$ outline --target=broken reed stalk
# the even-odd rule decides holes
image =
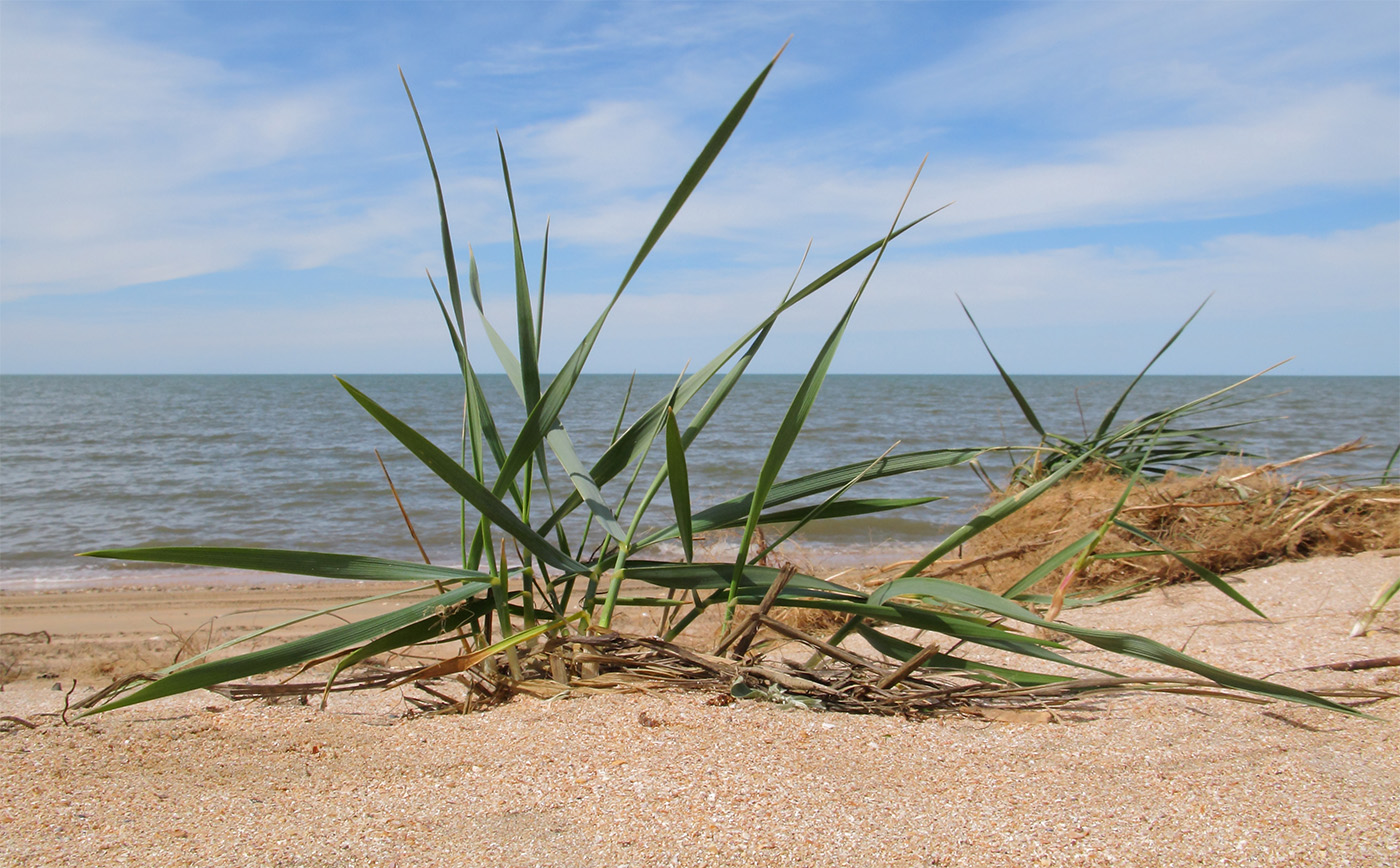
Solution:
[[[1293,671],[1331,671],[1348,672],[1400,666],[1400,656],[1390,656],[1386,657],[1361,659],[1306,667]]]
[[[391,492],[409,532],[421,555],[425,564],[431,564],[429,557],[417,533],[395,486],[379,451],[375,448],[374,453],[384,475]]]
[[[877,672],[881,671],[869,662],[846,650],[805,633],[775,619],[765,616],[761,620],[762,624],[772,630],[790,638],[808,645],[825,655],[858,668],[866,669]],[[813,668],[810,664],[807,668]]]
[[[1253,476],[1300,464],[1317,458],[1372,448],[1364,443],[1361,437],[1356,440],[1325,450],[1312,453],[1282,462],[1262,464],[1242,474],[1230,478],[1229,482],[1240,482]]]
[[[882,689],[891,689],[915,671],[940,651],[940,647],[936,641],[925,646],[896,670],[880,680],[876,685]]]
[[[766,616],[781,592],[796,572],[796,566],[785,565],[769,588],[756,611],[748,616],[724,637],[714,651],[715,655],[722,655],[729,645],[734,644],[732,655],[735,659],[742,659],[747,652],[761,622],[766,620]]]
[[[1373,599],[1357,618],[1349,634],[1349,638],[1356,638],[1365,634],[1370,628],[1371,624],[1393,597],[1400,592],[1400,575],[1389,585],[1380,589]]]

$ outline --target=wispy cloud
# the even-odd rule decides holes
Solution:
[[[1334,232],[1323,235],[1233,235],[1220,237],[1171,256],[1145,248],[1090,246],[1041,250],[1017,255],[995,254],[925,258],[915,254],[893,257],[889,267],[882,267],[880,291],[871,295],[872,329],[899,330],[928,321],[935,315],[900,317],[896,312],[945,308],[954,291],[987,312],[981,316],[989,323],[1017,326],[1099,324],[1159,318],[1173,310],[1188,309],[1213,294],[1212,315],[1231,319],[1248,318],[1262,313],[1291,314],[1315,310],[1324,296],[1330,312],[1367,313],[1394,309],[1396,269],[1400,264],[1400,223],[1387,223],[1363,230]],[[882,307],[890,316],[877,315]]]
[[[510,152],[528,158],[534,180],[567,181],[585,194],[649,189],[676,179],[685,168],[678,158],[689,144],[663,107],[637,102],[612,101],[592,104],[582,113],[556,122],[533,124],[515,131]]]
[[[1311,235],[1223,237],[1167,257],[1148,249],[1083,246],[1020,253],[929,257],[898,242],[875,275],[838,365],[839,370],[981,370],[986,366],[953,296],[962,295],[990,334],[1016,333],[1018,340],[999,342],[998,350],[1018,371],[1119,372],[1142,362],[1143,341],[1163,341],[1173,326],[1210,294],[1215,296],[1193,332],[1229,335],[1228,345],[1211,346],[1212,362],[1241,374],[1297,353],[1306,357],[1337,335],[1282,333],[1260,325],[1277,320],[1357,322],[1352,339],[1364,334],[1368,344],[1350,358],[1348,373],[1384,373],[1400,349],[1400,333],[1386,337],[1386,317],[1393,319],[1395,275],[1400,261],[1400,223],[1363,230]],[[145,310],[133,309],[114,329],[110,311],[61,316],[19,308],[6,315],[10,332],[0,350],[5,370],[81,370],[66,348],[85,344],[106,371],[147,371],[176,359],[180,370],[313,371],[450,370],[440,319],[428,300],[368,299],[361,290],[355,297],[280,295],[252,307],[240,295],[219,294],[212,303],[192,293]],[[591,370],[675,372],[688,360],[706,360],[778,303],[797,263],[780,267],[672,270],[659,279],[642,278],[615,309]],[[763,371],[803,368],[848,300],[862,269],[803,303],[786,316],[757,367]],[[546,316],[548,367],[558,365],[607,303],[608,294],[594,289],[551,295]],[[468,327],[475,360],[485,371],[497,368],[474,318]],[[503,331],[514,318],[506,292],[488,299],[488,312]],[[815,252],[803,279],[810,279],[850,251],[829,248]],[[1162,364],[1162,372],[1199,370],[1199,360],[1180,352]]]
[[[937,240],[988,236],[1029,230],[1169,220],[1201,220],[1266,212],[1321,190],[1356,191],[1400,179],[1400,98],[1356,84],[1313,95],[1271,110],[1240,116],[1230,121],[1111,133],[1066,145],[1046,160],[937,159],[925,171],[912,211],[931,210],[956,199],[956,205],[938,217]],[[803,162],[784,161],[781,149],[752,149],[718,166],[675,225],[675,234],[714,238],[756,237],[785,251],[811,232],[849,241],[871,235],[888,219],[912,173],[912,166],[846,169],[833,161]],[[559,233],[581,243],[629,243],[642,236],[665,198],[659,181],[680,176],[674,168],[683,137],[661,118],[610,107],[560,123],[534,128],[526,138],[549,142],[550,148],[527,147],[524,152],[542,162],[522,162],[521,176],[543,173],[575,190],[608,195],[572,195],[554,212]]]
[[[195,278],[304,272],[308,279],[283,281],[292,297],[261,309],[293,332],[331,322],[355,352],[379,345],[366,331],[378,319],[394,339],[436,341],[434,316],[402,322],[362,297],[350,304],[327,275],[351,272],[393,279],[441,270],[433,189],[392,65],[404,60],[438,158],[459,255],[475,245],[491,297],[509,297],[508,219],[491,128],[502,130],[531,263],[550,214],[554,329],[588,322],[724,111],[790,31],[798,37],[735,137],[648,262],[613,327],[660,352],[733,326],[728,310],[766,308],[782,290],[809,236],[822,256],[840,257],[883,233],[920,157],[932,153],[909,213],[957,204],[900,242],[878,277],[851,337],[931,334],[948,323],[953,288],[985,303],[988,323],[1052,322],[1066,310],[1084,317],[1135,317],[1156,302],[1191,305],[1213,288],[1219,317],[1243,317],[1250,306],[1297,313],[1315,309],[1317,286],[1332,285],[1328,310],[1397,314],[1396,185],[1400,177],[1400,9],[1391,4],[831,4],[351,6],[346,22],[311,32],[327,6],[259,6],[247,29],[223,30],[225,6],[126,7],[119,19],[98,6],[6,4],[0,36],[0,300],[5,301],[5,365],[33,368],[47,351],[36,336],[84,326],[78,295],[120,290],[152,360],[164,346],[172,368],[196,369],[174,331],[256,321],[259,311],[191,294],[186,305],[169,301]],[[840,302],[836,291],[792,319],[789,336],[819,334]],[[274,365],[276,348],[245,336]],[[332,336],[317,350],[337,357]],[[308,363],[283,353],[288,370]]]
[[[362,198],[334,188],[317,172],[316,159],[336,149],[338,139],[350,136],[359,115],[349,82],[308,83],[291,90],[177,51],[121,38],[84,19],[24,5],[6,10],[6,25],[0,32],[1,77],[4,207],[0,214],[0,242],[4,255],[3,297],[8,300],[39,294],[82,293],[233,268],[270,256],[298,267],[340,259],[384,239],[388,213],[405,228],[423,223],[409,218],[409,191],[392,187]]]
[[[1033,120],[1041,133],[1072,134],[1088,125],[1161,126],[1163,122],[1197,122],[1297,98],[1300,92],[1331,89],[1361,76],[1392,76],[1400,13],[1392,3],[1298,4],[1183,2],[1179,3],[1061,3],[1014,6],[984,23],[978,35],[961,48],[896,77],[881,93],[889,108],[953,117],[1013,115],[1022,121]]]
[[[1054,226],[1089,225],[1149,219],[1205,219],[1227,215],[1258,213],[1277,207],[1279,194],[1302,190],[1355,189],[1400,178],[1395,142],[1400,141],[1400,98],[1363,86],[1344,86],[1265,112],[1247,114],[1231,121],[1113,133],[1074,144],[1075,158],[999,165],[940,162],[932,173],[960,204],[946,216],[959,235],[986,234]]]

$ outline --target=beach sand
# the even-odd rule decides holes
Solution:
[[[0,667],[9,667],[0,712],[38,725],[5,724],[0,744],[0,864],[17,866],[178,865],[237,866],[951,866],[1400,865],[1400,699],[1364,705],[1380,722],[1284,704],[1257,705],[1184,695],[1104,696],[1058,709],[1053,723],[1033,724],[952,715],[923,722],[787,710],[754,700],[716,706],[706,694],[673,691],[517,701],[480,714],[405,718],[411,707],[396,690],[337,694],[326,712],[294,703],[232,702],[209,691],[167,699],[62,726],[53,718],[76,679],[75,699],[119,675],[168,663],[184,640],[201,647],[212,636],[259,626],[366,592],[357,586],[276,586],[254,591],[229,587],[0,595],[1,631],[31,637],[5,637]],[[1264,622],[1204,585],[1177,586],[1064,616],[1073,623],[1138,631],[1216,664],[1259,677],[1307,666],[1400,654],[1400,603],[1392,604],[1365,638],[1346,637],[1357,611],[1400,570],[1400,559],[1373,554],[1280,565],[1239,576],[1239,588],[1274,619]],[[1400,693],[1400,667],[1347,672],[1288,672],[1277,680],[1312,689],[1362,688]],[[1131,673],[1152,671],[1076,645],[1075,657]]]

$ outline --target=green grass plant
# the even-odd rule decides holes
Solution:
[[[1180,326],[1120,394],[1093,431],[1079,438],[1047,430],[1015,381],[999,361],[965,303],[958,301],[1029,426],[1042,438],[1037,448],[1013,469],[1013,482],[1032,483],[1082,456],[1093,454],[1097,463],[1127,475],[1138,473],[1158,476],[1173,468],[1199,473],[1228,457],[1252,457],[1226,436],[1234,430],[1258,420],[1184,427],[1178,423],[1197,415],[1224,410],[1259,399],[1239,399],[1232,390],[1278,366],[1203,397],[1117,425],[1119,412],[1137,385],[1205,307],[1205,301]]]
[[[1168,424],[1193,408],[1178,408],[1131,426],[1112,427],[1116,405],[1093,438],[1039,463],[1037,478],[946,537],[902,577],[868,594],[812,575],[766,567],[752,545],[761,527],[784,526],[788,534],[812,521],[886,512],[935,499],[859,497],[859,485],[895,475],[964,466],[1007,447],[970,447],[866,456],[814,473],[784,479],[783,470],[871,276],[892,243],[933,214],[901,222],[901,205],[888,231],[804,284],[796,277],[776,305],[721,352],[634,413],[625,401],[611,444],[590,461],[578,453],[563,420],[566,407],[611,311],[721,152],[773,68],[775,56],[730,109],[671,195],[603,310],[548,384],[540,369],[548,254],[547,227],[536,285],[530,284],[504,145],[497,144],[511,214],[516,315],[514,348],[486,316],[475,254],[469,251],[463,282],[437,167],[422,118],[404,81],[436,188],[447,293],[431,282],[462,380],[464,409],[461,440],[444,450],[348,381],[340,381],[349,396],[461,498],[461,566],[447,566],[344,554],[226,547],[134,548],[89,552],[89,556],[267,571],[333,579],[400,582],[404,594],[432,592],[395,610],[229,658],[185,660],[87,713],[94,713],[287,668],[334,662],[334,676],[370,658],[420,645],[461,644],[463,653],[403,675],[402,683],[472,670],[505,685],[522,681],[525,661],[544,648],[563,655],[582,638],[606,633],[620,608],[655,607],[667,611],[665,639],[681,641],[707,610],[719,606],[727,629],[741,605],[838,612],[846,621],[827,641],[834,651],[848,636],[859,635],[898,664],[922,655],[900,678],[954,677],[995,690],[1080,684],[1068,676],[980,663],[949,652],[932,653],[888,632],[895,627],[939,634],[949,648],[975,645],[1013,653],[1037,664],[1084,669],[1033,628],[1049,628],[1107,650],[1191,672],[1222,688],[1354,714],[1352,709],[1313,694],[1219,669],[1142,637],[1054,622],[1015,599],[920,575],[920,571],[1020,508],[1090,459],[1130,462],[1139,470],[1156,466],[1154,449],[1177,435]],[[686,456],[787,311],[860,267],[865,274],[797,388],[750,491],[716,504],[693,504]],[[524,422],[509,436],[496,423],[466,341],[468,312],[473,309],[525,412]],[[697,560],[693,537],[724,529],[736,529],[740,541],[733,559]],[[647,521],[664,486],[673,518],[653,528]],[[1095,555],[1092,543],[1081,543],[1056,562]],[[1046,436],[1011,380],[1002,373],[1033,426]],[[647,479],[642,466],[654,451],[662,465]],[[678,541],[681,561],[666,558],[661,546]],[[570,669],[554,659],[556,677],[567,682]],[[621,593],[628,582],[647,590],[631,597]]]

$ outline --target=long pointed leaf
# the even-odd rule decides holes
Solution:
[[[498,131],[497,136],[502,170],[511,217],[517,318],[517,333],[524,401],[527,409],[539,400],[540,382],[538,366],[538,351],[532,306],[512,186],[504,146]]]
[[[230,547],[149,547],[111,549],[88,552],[81,556],[248,570],[338,579],[372,581],[454,581],[481,578],[484,574],[475,571],[428,564],[354,555],[271,549]]]
[[[492,348],[501,364],[503,369],[524,406],[528,409],[531,405],[526,388],[522,364],[503,337],[499,333],[486,315],[481,291],[479,273],[473,251],[469,248],[469,265],[468,278],[470,290],[478,312],[478,316]]]
[[[838,488],[864,473],[864,480],[875,480],[909,473],[948,467],[966,463],[990,451],[1003,451],[996,449],[952,449],[930,450],[891,456],[877,461],[873,466],[869,463],[857,463],[829,469],[776,484],[770,489],[767,503],[770,508]],[[696,531],[732,526],[747,519],[754,497],[753,492],[723,502],[694,513],[692,519]],[[639,548],[659,541],[669,533],[667,528],[646,537],[637,544]],[[760,521],[766,523],[770,520],[763,514]]]
[[[340,380],[341,384],[362,407],[429,468],[489,519],[542,561],[567,572],[587,572],[587,568],[556,548],[511,511],[496,495],[463,469],[449,456],[408,425],[404,423],[346,381]]]
[[[764,557],[811,522],[821,519],[835,516],[830,510],[842,495],[865,477],[866,473],[888,455],[898,443],[895,443],[869,466],[850,481],[829,494],[820,502],[804,510],[800,518],[796,518],[791,526],[787,528],[775,539],[769,542],[763,550],[750,560],[754,562],[761,561]]]
[[[620,541],[626,539],[626,535],[604,498],[601,490],[575,451],[571,441],[562,427],[557,425],[545,436],[551,450],[564,469],[571,483],[602,529],[611,537]]]
[[[936,671],[951,671],[959,673],[966,677],[993,683],[1009,683],[1021,686],[1037,686],[1073,680],[1067,676],[1031,672],[972,661],[942,653],[936,653],[929,657],[923,668]],[[919,646],[887,635],[861,621],[855,630],[881,654],[902,661],[907,661],[922,650]]]
[[[194,665],[204,658],[213,656],[225,650],[300,623],[362,605],[369,605],[409,594],[436,590],[442,594],[442,584],[436,583],[427,585],[415,585],[390,592],[357,599],[321,609],[302,613],[292,618],[238,636],[216,645],[211,646],[199,653],[158,671],[162,676]]]
[[[667,465],[673,507],[678,534],[686,562],[694,561],[693,533],[691,523],[691,506],[688,471],[686,466],[685,449],[673,410],[668,407],[666,415],[666,431]]]
[[[1046,432],[1030,405],[1009,374],[996,357],[964,302],[959,296],[958,300],[975,331],[998,371],[1005,384],[1009,389],[1027,421],[1038,434],[1044,437]]]
[[[1083,463],[1092,453],[1086,452],[1063,466],[1053,473],[1022,491],[997,502],[948,536],[933,550],[904,572],[905,577],[914,576],[946,554],[1031,502]]]
[[[378,616],[344,625],[268,648],[182,670],[167,676],[87,712],[83,716],[111,710],[305,663],[348,648],[418,621],[437,611],[462,603],[489,589],[488,583],[472,582],[445,594]]]
[[[1080,627],[1058,621],[1049,621],[1002,597],[983,590],[943,580],[923,578],[902,578],[883,586],[870,596],[872,604],[883,603],[901,595],[912,595],[929,598],[941,603],[980,609],[1025,623],[1064,633],[1105,650],[1196,673],[1225,687],[1356,716],[1365,716],[1353,709],[1301,690],[1237,674],[1203,662],[1147,638],[1126,633]]]
[[[730,596],[723,623],[727,629],[735,607],[734,599],[750,543],[756,530],[759,517],[767,502],[769,491],[775,482],[814,404],[849,322],[885,252],[923,167],[921,162],[881,246],[847,308],[829,335],[794,396],[773,440],[758,477],[748,518],[741,537],[731,585]]]
[[[493,608],[493,601],[488,597],[471,599],[449,611],[435,610],[425,617],[413,623],[384,634],[352,651],[338,661],[327,681],[334,681],[341,672],[379,654],[388,653],[430,641],[453,632],[471,620],[483,617]]]
[[[465,334],[458,275],[449,226],[442,186],[429,143],[424,124],[401,67],[399,73],[417,124],[433,178],[439,211],[441,240],[449,283],[449,290],[457,320],[457,327],[460,334]]]
[[[945,499],[939,495],[915,498],[854,498],[830,501],[814,520],[812,514],[814,507],[808,506],[766,511],[760,515],[759,526],[775,525],[871,515],[919,506]],[[746,519],[746,514],[733,515],[723,520],[702,517],[699,513],[692,515],[691,532],[697,536],[708,532],[742,526]],[[638,550],[679,536],[679,529],[673,524],[653,532],[635,545]]]
[[[1131,392],[1147,372],[1155,363],[1180,336],[1210,300],[1209,295],[1176,331],[1124,390],[1115,403],[1105,415],[1094,435],[1094,439],[1102,438],[1108,431],[1121,407]]]
[[[1040,564],[1024,577],[1000,595],[1009,599],[1018,599],[1032,587],[1049,576],[1056,569],[1076,556],[1094,542],[1097,536],[1097,531],[1091,531],[1060,550]]]
[[[823,288],[879,250],[884,243],[883,239],[868,245],[789,296],[763,320],[685,380],[674,403],[677,410],[685,406],[736,354],[748,347],[740,361],[721,381],[683,433],[688,446],[720,405],[779,317],[798,303]],[[655,403],[634,422],[621,437],[617,437],[589,473],[601,485],[606,484],[634,462],[646,448],[657,421],[667,405],[667,399]],[[564,501],[542,528],[547,531],[581,504],[581,499],[574,495]],[[905,224],[892,237],[897,237],[943,209],[939,208]]]
[[[545,303],[545,289],[548,265],[548,259],[550,228],[550,220],[547,218],[543,237],[537,311],[536,316],[535,346],[537,352],[543,341],[543,330]]]
[[[1143,530],[1125,521],[1115,519],[1114,524],[1126,531],[1154,545],[1189,569],[1201,579],[1259,617],[1269,620],[1267,616],[1241,593],[1216,573],[1200,565],[1182,553],[1166,546]]]
[[[551,382],[541,399],[531,410],[502,470],[503,475],[512,476],[521,468],[548,431],[552,428],[577,381],[609,314],[640,267],[713,163],[739,123],[777,60],[776,55],[746,90],[711,137],[674,192],[647,236],[616,291],[582,341]]]

